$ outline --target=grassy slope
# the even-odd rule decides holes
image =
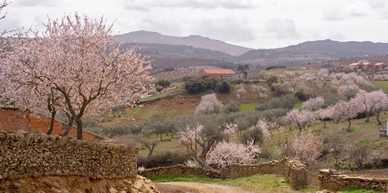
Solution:
[[[247,177],[243,177],[235,179],[230,179],[224,180],[216,178],[212,178],[203,176],[189,175],[175,175],[173,176],[160,177],[151,179],[154,183],[167,182],[190,182],[211,183],[215,183],[224,185],[228,185],[242,188],[248,190],[259,190],[264,193],[269,192],[267,193],[290,192],[313,192],[318,191],[316,187],[309,186],[303,189],[297,191],[292,189],[287,181],[284,177],[273,175],[256,175]]]
[[[211,183],[215,183],[223,185],[228,185],[242,188],[246,190],[253,191],[260,191],[260,193],[276,193],[281,192],[286,193],[309,192],[314,192],[318,191],[318,188],[314,186],[309,186],[296,190],[292,189],[290,185],[287,180],[283,177],[272,174],[268,175],[267,174],[263,175],[257,175],[245,177],[234,179],[229,179],[223,180],[216,178],[212,178],[204,176],[190,175],[176,175],[161,177],[152,178],[151,180],[155,183],[168,182],[188,182]],[[378,191],[368,190],[357,188],[348,188],[341,191],[341,192],[346,193],[367,193],[382,192]]]
[[[384,92],[388,92],[388,81],[371,81],[375,86],[381,88]]]

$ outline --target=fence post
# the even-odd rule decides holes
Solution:
[[[230,177],[231,169],[223,167],[221,169],[220,175],[221,173],[221,179],[223,180],[231,178]]]

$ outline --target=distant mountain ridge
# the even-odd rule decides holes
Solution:
[[[251,50],[242,55],[236,57],[233,62],[242,63],[246,63],[263,67],[270,66],[277,66],[281,65],[288,66],[312,63],[349,58],[359,58],[367,55],[371,56],[384,55],[388,55],[388,43],[374,43],[369,41],[361,42],[341,42],[330,40],[320,40],[316,41],[310,41],[290,46],[284,48]]]
[[[201,48],[210,50],[223,52],[230,55],[236,56],[240,55],[252,49],[239,46],[228,44],[219,40],[215,40],[197,35],[193,35],[186,37],[180,37],[166,36],[156,32],[142,31],[134,31],[126,34],[118,35],[117,38],[121,41],[127,43],[136,43],[140,44],[142,43],[153,44],[157,44],[178,45],[191,46],[197,48]]]
[[[130,43],[123,44],[123,48],[131,47],[136,44],[140,49],[136,50],[141,54],[148,55],[156,68],[195,67],[193,66],[214,65],[217,67],[231,67],[236,66],[241,63],[249,64],[255,68],[265,68],[269,66],[292,66],[296,65],[318,63],[333,60],[356,58],[361,58],[367,55],[371,56],[388,55],[388,43],[376,43],[368,41],[360,42],[351,41],[349,42],[341,42],[330,40],[324,40],[310,41],[282,48],[270,49],[257,49],[255,50],[238,46],[230,45],[218,40],[214,40],[199,36],[179,37],[165,36],[155,32],[137,31],[117,36],[121,41]]]

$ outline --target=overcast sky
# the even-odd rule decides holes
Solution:
[[[178,36],[198,35],[224,41],[233,44],[253,48],[277,48],[300,43],[305,41],[329,39],[341,41],[359,41],[388,42],[388,0],[382,0],[240,0],[109,0],[104,1],[100,0],[7,0],[13,2],[2,11],[7,13],[6,18],[0,21],[0,28],[13,29],[17,27],[43,26],[42,24],[47,21],[47,17],[54,18],[59,18],[67,14],[85,14],[91,18],[105,17],[109,23],[114,23],[114,35],[140,30],[154,31],[165,35]]]

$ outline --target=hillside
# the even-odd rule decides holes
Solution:
[[[304,64],[322,63],[331,60],[358,58],[362,58],[366,55],[371,56],[388,55],[388,43],[376,43],[367,41],[361,42],[342,42],[327,40],[310,41],[282,48],[270,49],[261,49],[253,50],[228,44],[218,40],[214,40],[199,36],[180,37],[166,36],[156,32],[136,31],[117,36],[121,41],[126,42],[122,47],[125,48],[131,47],[136,44],[139,47],[138,52],[151,57],[154,67],[159,68],[169,68],[201,66],[213,66],[223,68],[234,68],[236,64],[245,63],[257,68],[265,68],[269,66],[292,66]]]
[[[125,34],[119,35],[118,34],[117,38],[122,41],[128,43],[135,43],[139,44],[141,43],[154,44],[158,44],[179,45],[192,46],[196,48],[201,48],[210,50],[223,52],[231,55],[236,56],[241,55],[251,49],[247,48],[233,45],[220,41],[196,35],[192,35],[187,37],[180,37],[166,36],[159,33],[154,32],[142,31],[136,31]]]
[[[240,56],[236,57],[234,62],[243,63],[247,63],[264,67],[281,65],[288,66],[311,63],[316,63],[331,60],[350,58],[360,58],[366,55],[373,56],[388,54],[388,43],[359,42],[341,42],[329,40],[321,40],[317,41],[311,41],[283,48],[273,49],[265,49],[251,50]]]
[[[234,60],[234,56],[225,53],[220,51],[216,51],[200,48],[196,48],[191,46],[179,45],[160,44],[150,43],[125,43],[120,47],[125,48],[130,48],[134,46],[137,48],[137,52],[144,54],[159,54],[157,53],[170,54],[184,56],[192,58],[209,59],[223,61],[232,61]]]

